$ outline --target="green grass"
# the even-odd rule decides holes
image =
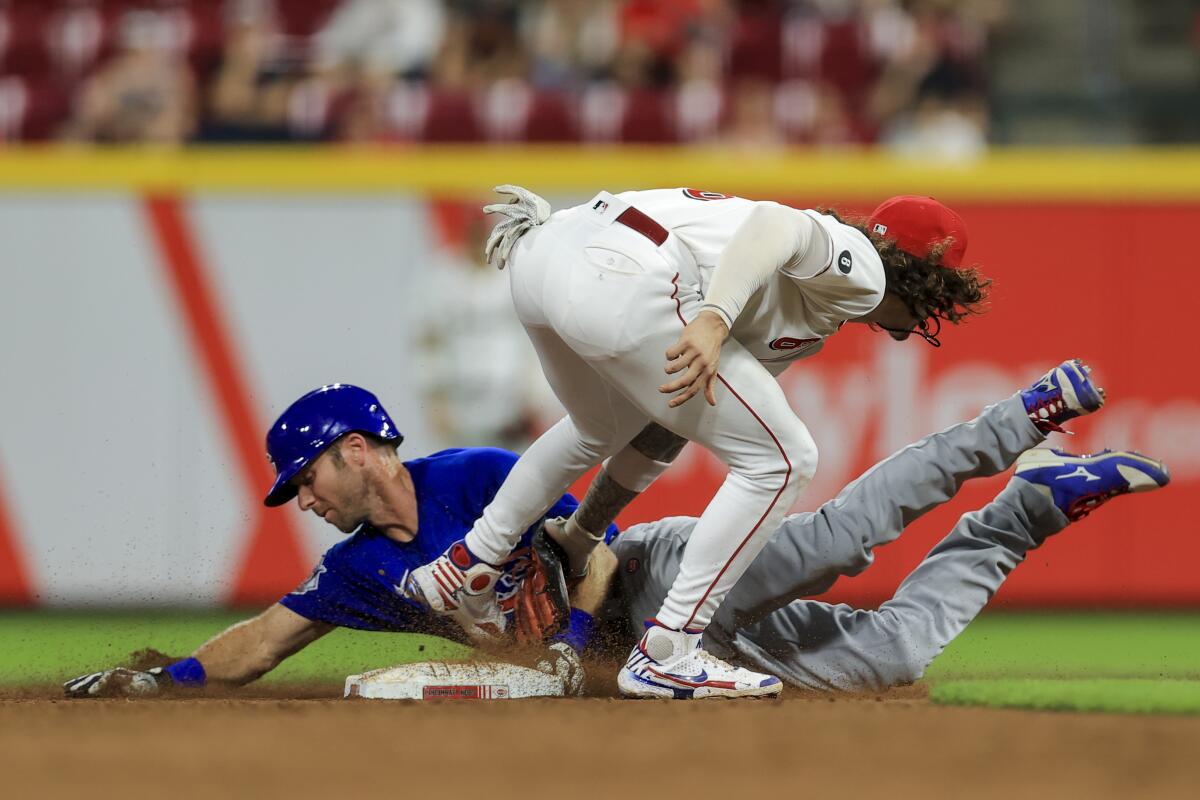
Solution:
[[[1200,613],[1165,612],[1143,613],[1033,613],[987,613],[978,619],[933,663],[926,676],[931,683],[970,678],[1089,678],[1200,679]]]
[[[1133,679],[1085,679],[1063,680],[1029,679],[982,679],[950,682],[934,685],[931,690],[931,698],[935,703],[951,705],[981,705],[990,707],[1066,711],[1190,714],[1200,713],[1200,681]]]
[[[149,647],[174,656],[186,656],[208,638],[247,615],[221,612],[83,613],[59,612],[0,612],[0,685],[26,685],[59,682],[75,675],[123,663],[132,652]],[[267,676],[267,681],[342,681],[348,674],[407,661],[459,657],[468,652],[459,645],[428,636],[371,633],[339,629],[319,640]]]
[[[991,613],[978,618],[934,663],[927,674],[934,702],[1048,709],[1200,713],[1200,613]],[[221,612],[86,613],[78,612],[0,612],[0,685],[34,685],[58,682],[81,673],[120,664],[135,650],[148,647],[181,657],[244,615]],[[406,661],[464,656],[465,648],[429,637],[338,630],[303,651],[266,678],[270,681],[342,681],[347,674]]]
[[[1101,613],[1045,614],[990,614],[979,619],[934,662],[927,674],[934,703],[1048,710],[1097,711],[1124,713],[1200,713],[1200,615],[1180,613],[1105,614]]]

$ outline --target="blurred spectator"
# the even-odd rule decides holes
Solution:
[[[398,77],[426,76],[445,34],[445,14],[443,5],[435,0],[344,0],[315,38],[316,64],[318,71],[337,74],[341,78],[350,82],[363,75]]]
[[[384,137],[389,91],[397,79],[426,78],[446,36],[446,16],[443,4],[437,0],[345,0],[315,37],[315,71],[321,81],[316,85],[331,95],[340,95],[344,101],[338,132],[340,138],[351,140],[377,139]]]
[[[159,11],[137,10],[124,13],[119,25],[117,54],[86,82],[77,98],[75,113],[66,130],[67,138],[114,143],[142,142],[164,144],[180,144],[190,136],[196,124],[194,77],[186,58],[185,31],[173,17]]]
[[[951,4],[946,0],[915,0],[905,18],[881,11],[872,19],[877,51],[885,58],[880,78],[874,86],[868,105],[869,116],[882,131],[880,138],[892,148],[906,155],[954,158],[971,158],[981,153],[986,144],[986,112],[983,100],[985,88],[981,63],[987,23],[965,12],[964,7],[992,11],[995,4]]]
[[[611,0],[547,0],[526,10],[529,16],[525,24],[527,45],[532,62],[529,77],[535,87],[550,89],[574,88],[581,82],[601,79],[608,75],[620,41],[616,13],[616,3]]]
[[[480,212],[478,203],[434,200],[430,205],[431,229],[438,241],[438,256],[430,266],[430,285],[422,296],[428,298],[427,311],[421,325],[422,335],[417,343],[421,367],[418,371],[430,424],[444,447],[493,446],[522,450],[545,423],[544,414],[557,417],[543,399],[550,394],[525,333],[512,308],[507,275],[483,261],[483,247],[492,223]]]
[[[451,15],[442,51],[435,68],[435,80],[441,86],[450,90],[472,90],[485,88],[494,82],[508,80],[525,80],[529,72],[529,57],[518,33],[519,5],[515,0],[456,0],[450,3]]]
[[[210,83],[207,110],[202,136],[209,141],[285,140],[295,138],[312,138],[320,134],[324,120],[323,108],[315,114],[304,114],[309,106],[296,102],[302,99],[299,90],[303,62],[281,30],[277,8],[273,0],[233,0],[225,5],[223,47],[218,67]]]
[[[963,157],[977,151],[988,131],[984,62],[989,34],[1003,19],[1008,0],[223,0],[0,0],[0,138],[46,139],[65,126],[71,138],[104,141],[242,141],[323,139],[438,142],[551,141],[724,143],[751,148],[791,145],[842,146],[883,141],[905,152],[938,151]]]

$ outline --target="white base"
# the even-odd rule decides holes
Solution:
[[[496,662],[471,662],[453,663],[430,661],[379,669],[347,677],[344,692],[346,698],[423,700],[444,699],[484,700],[519,699],[533,697],[559,697],[565,694],[563,680],[531,668]]]

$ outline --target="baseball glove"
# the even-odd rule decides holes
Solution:
[[[531,566],[517,594],[514,615],[518,643],[524,644],[541,644],[567,626],[570,615],[570,608],[564,569],[565,556],[559,545],[547,535],[544,528],[539,528],[531,541]]]

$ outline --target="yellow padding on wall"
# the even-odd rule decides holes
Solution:
[[[256,192],[358,192],[485,193],[496,183],[519,183],[538,191],[583,193],[605,188],[612,190],[673,186],[685,186],[756,196],[775,195],[873,199],[896,193],[934,194],[944,198],[1013,200],[1200,200],[1200,148],[1105,150],[999,150],[976,162],[961,165],[901,160],[874,152],[823,152],[799,150],[762,155],[716,149],[533,147],[331,147],[291,148],[205,148],[180,151],[38,147],[0,149],[0,191],[161,190]]]

